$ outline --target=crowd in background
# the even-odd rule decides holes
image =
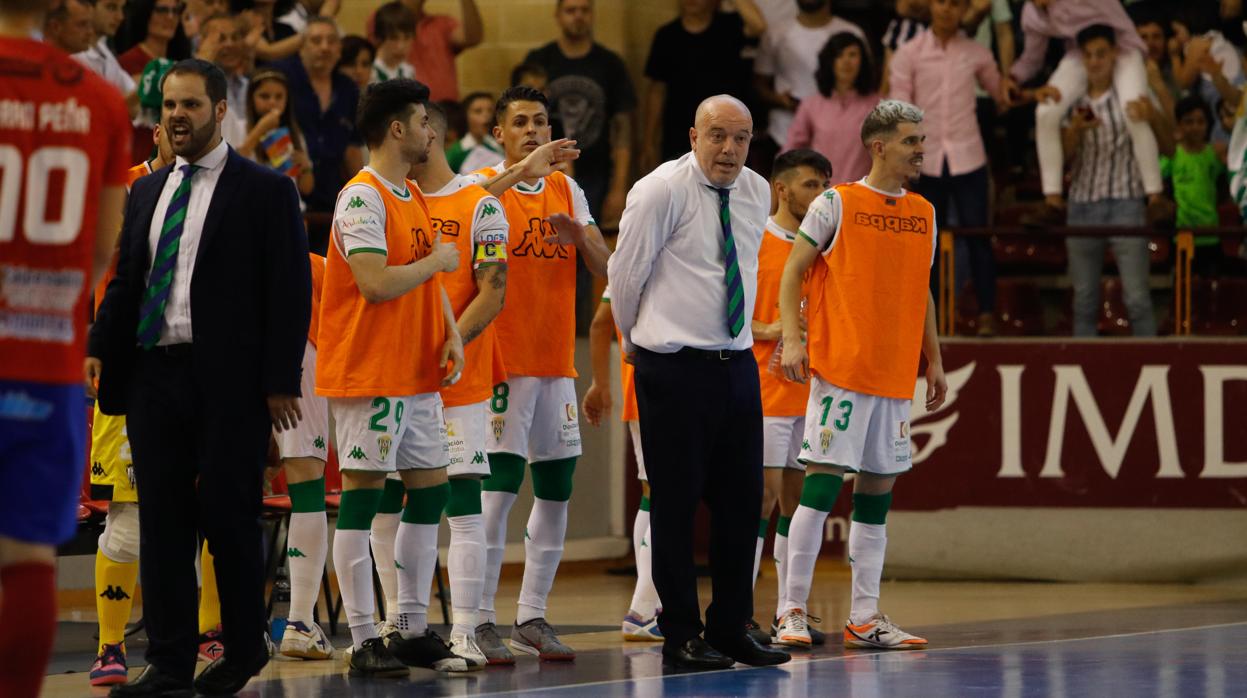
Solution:
[[[645,64],[643,90],[636,90],[622,57],[593,40],[593,0],[550,0],[559,38],[528,53],[508,82],[538,87],[551,98],[555,134],[575,138],[583,151],[572,172],[604,230],[616,226],[633,180],[689,148],[687,128],[698,102],[717,93],[735,94],[751,106],[755,120],[749,166],[767,176],[777,153],[796,148],[813,148],[833,162],[833,183],[860,179],[870,165],[857,131],[865,114],[885,96],[912,102],[926,111],[926,160],[914,188],[935,203],[941,228],[978,228],[1006,224],[1188,228],[1241,222],[1243,152],[1247,147],[1242,105],[1244,28],[1241,0],[1139,1],[1069,0],[669,0],[679,16],[655,31]],[[368,159],[353,120],[361,90],[394,76],[424,81],[449,116],[448,157],[462,173],[498,163],[504,156],[492,133],[495,94],[460,92],[454,57],[482,42],[485,27],[475,0],[460,0],[456,16],[428,14],[423,0],[379,3],[366,22],[366,36],[344,35],[336,21],[338,0],[68,0],[47,18],[44,39],[77,56],[126,95],[132,111],[135,163],[151,158],[160,108],[160,77],[177,60],[194,56],[217,63],[230,79],[224,137],[240,153],[290,174],[302,195],[313,250],[324,252],[337,191]],[[1147,237],[1065,238],[1066,331],[1089,336],[1103,328],[1101,281],[1106,246],[1112,250],[1130,331],[1137,335],[1157,334],[1157,269],[1166,269]],[[967,288],[968,328],[986,337],[998,331],[997,269],[1003,240],[971,235],[958,237],[956,288]],[[1206,235],[1196,238],[1195,271],[1203,279],[1244,274],[1240,239]],[[586,329],[594,305],[587,272],[580,281],[579,328]]]

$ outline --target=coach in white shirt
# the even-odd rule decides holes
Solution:
[[[700,104],[690,136],[692,151],[657,168],[631,188],[622,218],[617,248],[608,262],[613,311],[626,351],[633,355],[643,451],[651,488],[651,536],[654,581],[663,606],[658,623],[665,639],[663,654],[668,663],[689,671],[728,668],[736,661],[753,665],[779,664],[790,659],[786,653],[761,647],[745,633],[752,613],[752,568],[762,492],[762,421],[760,391],[750,326],[756,294],[757,255],[770,205],[770,189],[764,178],[744,166],[753,132],[752,116],[741,101],[721,94]],[[702,498],[711,512],[711,563],[715,596],[702,629],[693,559],[694,516]]]
[[[124,0],[96,0],[93,6],[93,29],[95,40],[92,46],[81,52],[74,54],[74,58],[86,66],[120,91],[133,111],[137,105],[136,92],[136,85],[132,77],[119,64],[114,54],[108,45],[108,38],[116,34],[124,18]]]

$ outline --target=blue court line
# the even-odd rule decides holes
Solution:
[[[742,681],[771,676],[776,672],[786,672],[787,669],[875,656],[914,657],[940,653],[949,653],[983,651],[1032,646],[1068,644],[1195,632],[1237,627],[1247,627],[1247,622],[1236,622],[1102,635],[1085,637],[941,647],[924,650],[902,650],[854,651],[850,654],[796,661],[777,667],[750,667],[742,669],[735,668],[705,672],[680,673],[607,680],[557,686],[550,686],[475,694],[479,696],[514,696],[538,693],[547,694],[565,694],[570,691],[582,691],[589,688],[628,685],[635,686],[643,682],[682,681],[708,679],[706,683],[711,684],[729,675],[739,676]],[[672,695],[697,695],[680,692]]]

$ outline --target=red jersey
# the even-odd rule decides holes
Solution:
[[[0,280],[0,379],[59,384],[80,383],[85,346],[85,324],[94,253],[99,198],[104,187],[126,185],[129,162],[129,116],[121,95],[101,78],[57,48],[29,39],[0,38]]]

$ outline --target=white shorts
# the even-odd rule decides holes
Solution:
[[[486,440],[488,401],[445,409],[446,432],[449,455],[449,466],[448,475],[452,477],[463,477],[467,476],[488,477],[490,472]]]
[[[638,420],[633,420],[626,423],[628,427],[632,442],[638,471],[638,479],[642,481],[648,482],[647,474],[645,469],[644,456],[641,441],[639,422]]]
[[[306,346],[302,364],[301,390],[302,396],[299,401],[302,418],[293,429],[274,433],[280,457],[284,459],[311,457],[326,461],[329,430],[328,409],[327,399],[315,393],[314,381],[316,369],[316,349],[309,341]]]
[[[447,467],[449,459],[441,397],[437,392],[412,396],[365,398],[330,398],[329,406],[334,418],[340,469],[380,472],[390,472],[414,469],[434,469]]]
[[[763,468],[789,468],[804,471],[807,467],[799,461],[804,430],[805,417],[763,417]]]
[[[912,467],[909,431],[911,401],[863,394],[843,389],[813,376],[805,421],[804,437],[799,458],[803,463],[840,466],[849,470],[880,475],[894,475],[908,471]]]
[[[493,397],[489,401],[490,415],[489,453],[507,453],[522,457],[530,463],[566,459],[582,455],[574,380],[569,377],[548,377],[512,376],[506,382],[495,385]]]

